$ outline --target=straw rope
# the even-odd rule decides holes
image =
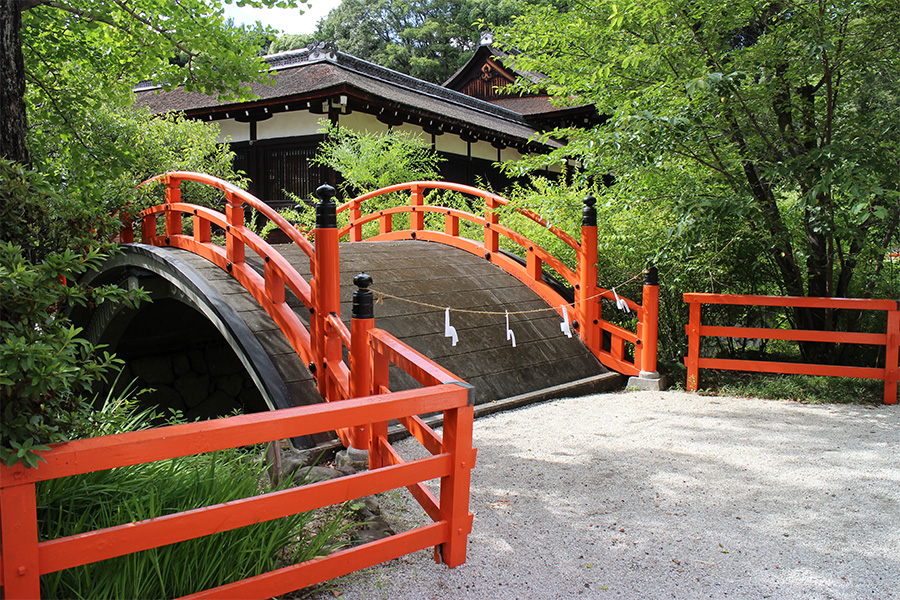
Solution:
[[[388,293],[374,288],[369,289],[378,296],[376,301],[379,305],[383,305],[384,298],[401,301],[407,303],[424,307],[443,311],[448,309],[453,312],[466,314],[493,315],[501,316],[506,315],[523,315],[540,313],[545,312],[556,311],[556,307],[549,307],[545,308],[511,312],[507,311],[499,311],[477,310],[456,308],[438,305],[419,301],[394,295]],[[579,303],[594,299],[604,295],[608,290],[567,305],[574,306]],[[623,286],[642,276],[642,273],[638,273],[627,280],[611,289]]]

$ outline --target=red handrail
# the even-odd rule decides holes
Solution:
[[[900,312],[897,301],[890,300],[842,298],[711,294],[705,293],[685,293],[684,300],[690,307],[689,323],[685,326],[688,337],[688,355],[684,358],[687,369],[687,389],[695,392],[698,388],[699,368],[776,373],[880,379],[884,381],[884,404],[897,403],[898,377],[898,357],[900,353]],[[700,323],[703,304],[714,305],[727,305],[872,310],[887,312],[887,328],[884,334],[808,330],[738,327],[705,326]],[[757,339],[774,339],[807,342],[842,343],[877,345],[885,347],[885,368],[847,366],[708,358],[700,357],[700,337],[731,337]]]

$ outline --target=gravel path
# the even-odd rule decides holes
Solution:
[[[707,397],[681,392],[626,392],[558,400],[480,419],[475,423],[475,445],[480,449],[471,487],[471,509],[476,515],[466,564],[453,570],[434,563],[428,550],[338,580],[319,598],[415,600],[467,598],[484,600],[598,598],[884,599],[900,597],[900,406],[817,405],[728,397]],[[417,505],[396,494],[386,500],[385,516],[398,522],[419,519]],[[409,439],[399,445],[406,455],[417,454]]]

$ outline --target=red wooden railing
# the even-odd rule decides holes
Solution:
[[[328,404],[275,411],[53,445],[39,469],[0,466],[0,585],[6,598],[39,598],[39,575],[343,502],[398,487],[407,487],[435,523],[384,539],[201,593],[195,597],[273,597],[434,545],[443,561],[451,567],[464,563],[472,516],[468,510],[470,472],[476,456],[471,446],[473,413],[471,387],[384,331],[376,330],[372,318],[353,318],[349,330],[340,319],[338,229],[327,224],[335,208],[329,197],[323,199],[315,247],[280,216],[251,195],[219,179],[201,174],[177,172],[158,176],[166,185],[166,203],[142,212],[142,242],[184,249],[201,255],[233,275],[275,320],[301,359],[308,363]],[[345,445],[369,450],[370,471],[329,481],[60,539],[38,542],[34,483],[44,480],[328,431],[337,431]],[[244,202],[272,220],[308,257],[313,278],[307,283],[283,257],[244,225]],[[429,450],[433,457],[406,463],[388,443],[387,420],[397,419]],[[181,202],[181,181],[203,182],[226,192],[226,214]],[[387,366],[394,363],[426,387],[402,392],[390,392]],[[309,308],[312,316],[308,330],[285,301],[286,286]],[[439,436],[416,415],[444,411],[444,436]],[[440,498],[435,497],[422,482],[440,478]],[[213,242],[213,224],[224,231],[224,247]],[[254,268],[246,259],[247,248],[259,255],[261,266]],[[135,241],[131,224],[120,234],[123,242]],[[193,219],[192,234],[182,233],[185,215]],[[350,367],[343,360],[343,346],[349,350]],[[164,231],[159,234],[157,219],[164,215]]]
[[[638,318],[637,330],[633,332],[602,319],[601,299],[615,300],[614,292],[597,286],[597,229],[593,198],[586,202],[580,242],[531,211],[523,209],[515,210],[551,232],[576,252],[577,266],[574,272],[559,259],[531,240],[499,222],[498,208],[509,205],[508,200],[495,194],[465,185],[433,181],[417,181],[390,186],[354,198],[337,209],[338,213],[349,211],[349,222],[338,231],[341,237],[348,236],[351,242],[364,240],[364,224],[375,221],[379,223],[378,233],[365,238],[371,241],[413,239],[443,243],[483,257],[506,271],[530,287],[562,316],[562,306],[567,305],[574,318],[572,325],[578,332],[583,342],[604,365],[627,375],[655,374],[657,367],[657,342],[658,286],[655,273],[645,281],[642,304],[624,299]],[[485,203],[485,214],[481,216],[452,208],[425,204],[425,192],[430,189],[448,190],[483,199]],[[363,214],[364,203],[381,195],[409,191],[410,204]],[[574,289],[575,301],[571,304],[543,279],[543,270],[546,265]],[[525,265],[500,252],[500,235],[513,242],[525,257]],[[484,230],[481,241],[460,236],[460,220],[475,224]],[[426,212],[445,216],[443,231],[427,229]],[[393,230],[393,215],[409,214],[409,229]],[[628,359],[625,344],[633,345],[633,360]],[[604,331],[610,341],[604,344]]]
[[[695,392],[698,388],[699,368],[761,372],[879,379],[884,381],[884,404],[897,403],[898,377],[898,349],[900,345],[900,312],[897,301],[889,300],[709,294],[703,293],[686,293],[683,298],[690,306],[689,322],[686,328],[688,339],[688,356],[684,358],[687,369],[687,389]],[[887,328],[884,334],[739,327],[705,326],[701,324],[701,306],[706,305],[732,305],[887,311]],[[708,358],[700,357],[700,337],[722,337],[789,340],[803,342],[844,343],[885,346],[885,368],[828,365]]]
[[[0,541],[2,545],[0,581],[5,598],[40,598],[40,575],[315,509],[406,486],[434,522],[387,538],[195,594],[192,598],[267,598],[287,593],[432,546],[446,565],[454,567],[465,562],[467,537],[473,524],[468,506],[470,471],[476,458],[472,440],[473,410],[469,386],[382,330],[362,328],[367,343],[356,346],[363,355],[355,357],[379,383],[379,394],[336,402],[233,417],[56,444],[41,456],[47,461],[37,469],[0,466]],[[46,480],[338,429],[356,428],[369,424],[370,471],[304,486],[39,543],[36,516],[35,483]],[[388,419],[398,419],[430,451],[431,457],[405,462],[387,440]],[[414,390],[388,392],[386,368],[392,362],[428,386]],[[430,429],[417,415],[443,410],[444,428],[443,438]],[[422,482],[440,478],[440,498],[435,497]]]

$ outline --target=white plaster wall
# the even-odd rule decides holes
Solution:
[[[501,150],[501,161],[516,160],[520,159],[522,156],[520,152],[514,148],[508,147]]]
[[[250,138],[250,128],[248,123],[240,123],[232,119],[217,120],[220,130],[219,143],[248,141]]]
[[[257,123],[257,139],[262,140],[267,139],[298,136],[316,135],[319,131],[318,121],[324,115],[317,115],[303,110],[272,114],[271,118]]]
[[[339,116],[339,126],[346,127],[352,131],[377,133],[386,132],[388,128],[387,124],[382,123],[373,115],[360,112],[352,112],[349,114],[343,114]]]
[[[438,151],[447,152],[467,156],[468,152],[467,143],[454,134],[448,134],[446,133],[436,137],[435,148]]]
[[[499,151],[488,142],[484,141],[479,141],[472,144],[472,156],[475,158],[479,158],[493,161],[497,161]]]
[[[396,130],[405,132],[418,137],[429,144],[431,143],[431,134],[426,133],[421,126],[410,123],[404,123],[399,126],[394,128]]]

